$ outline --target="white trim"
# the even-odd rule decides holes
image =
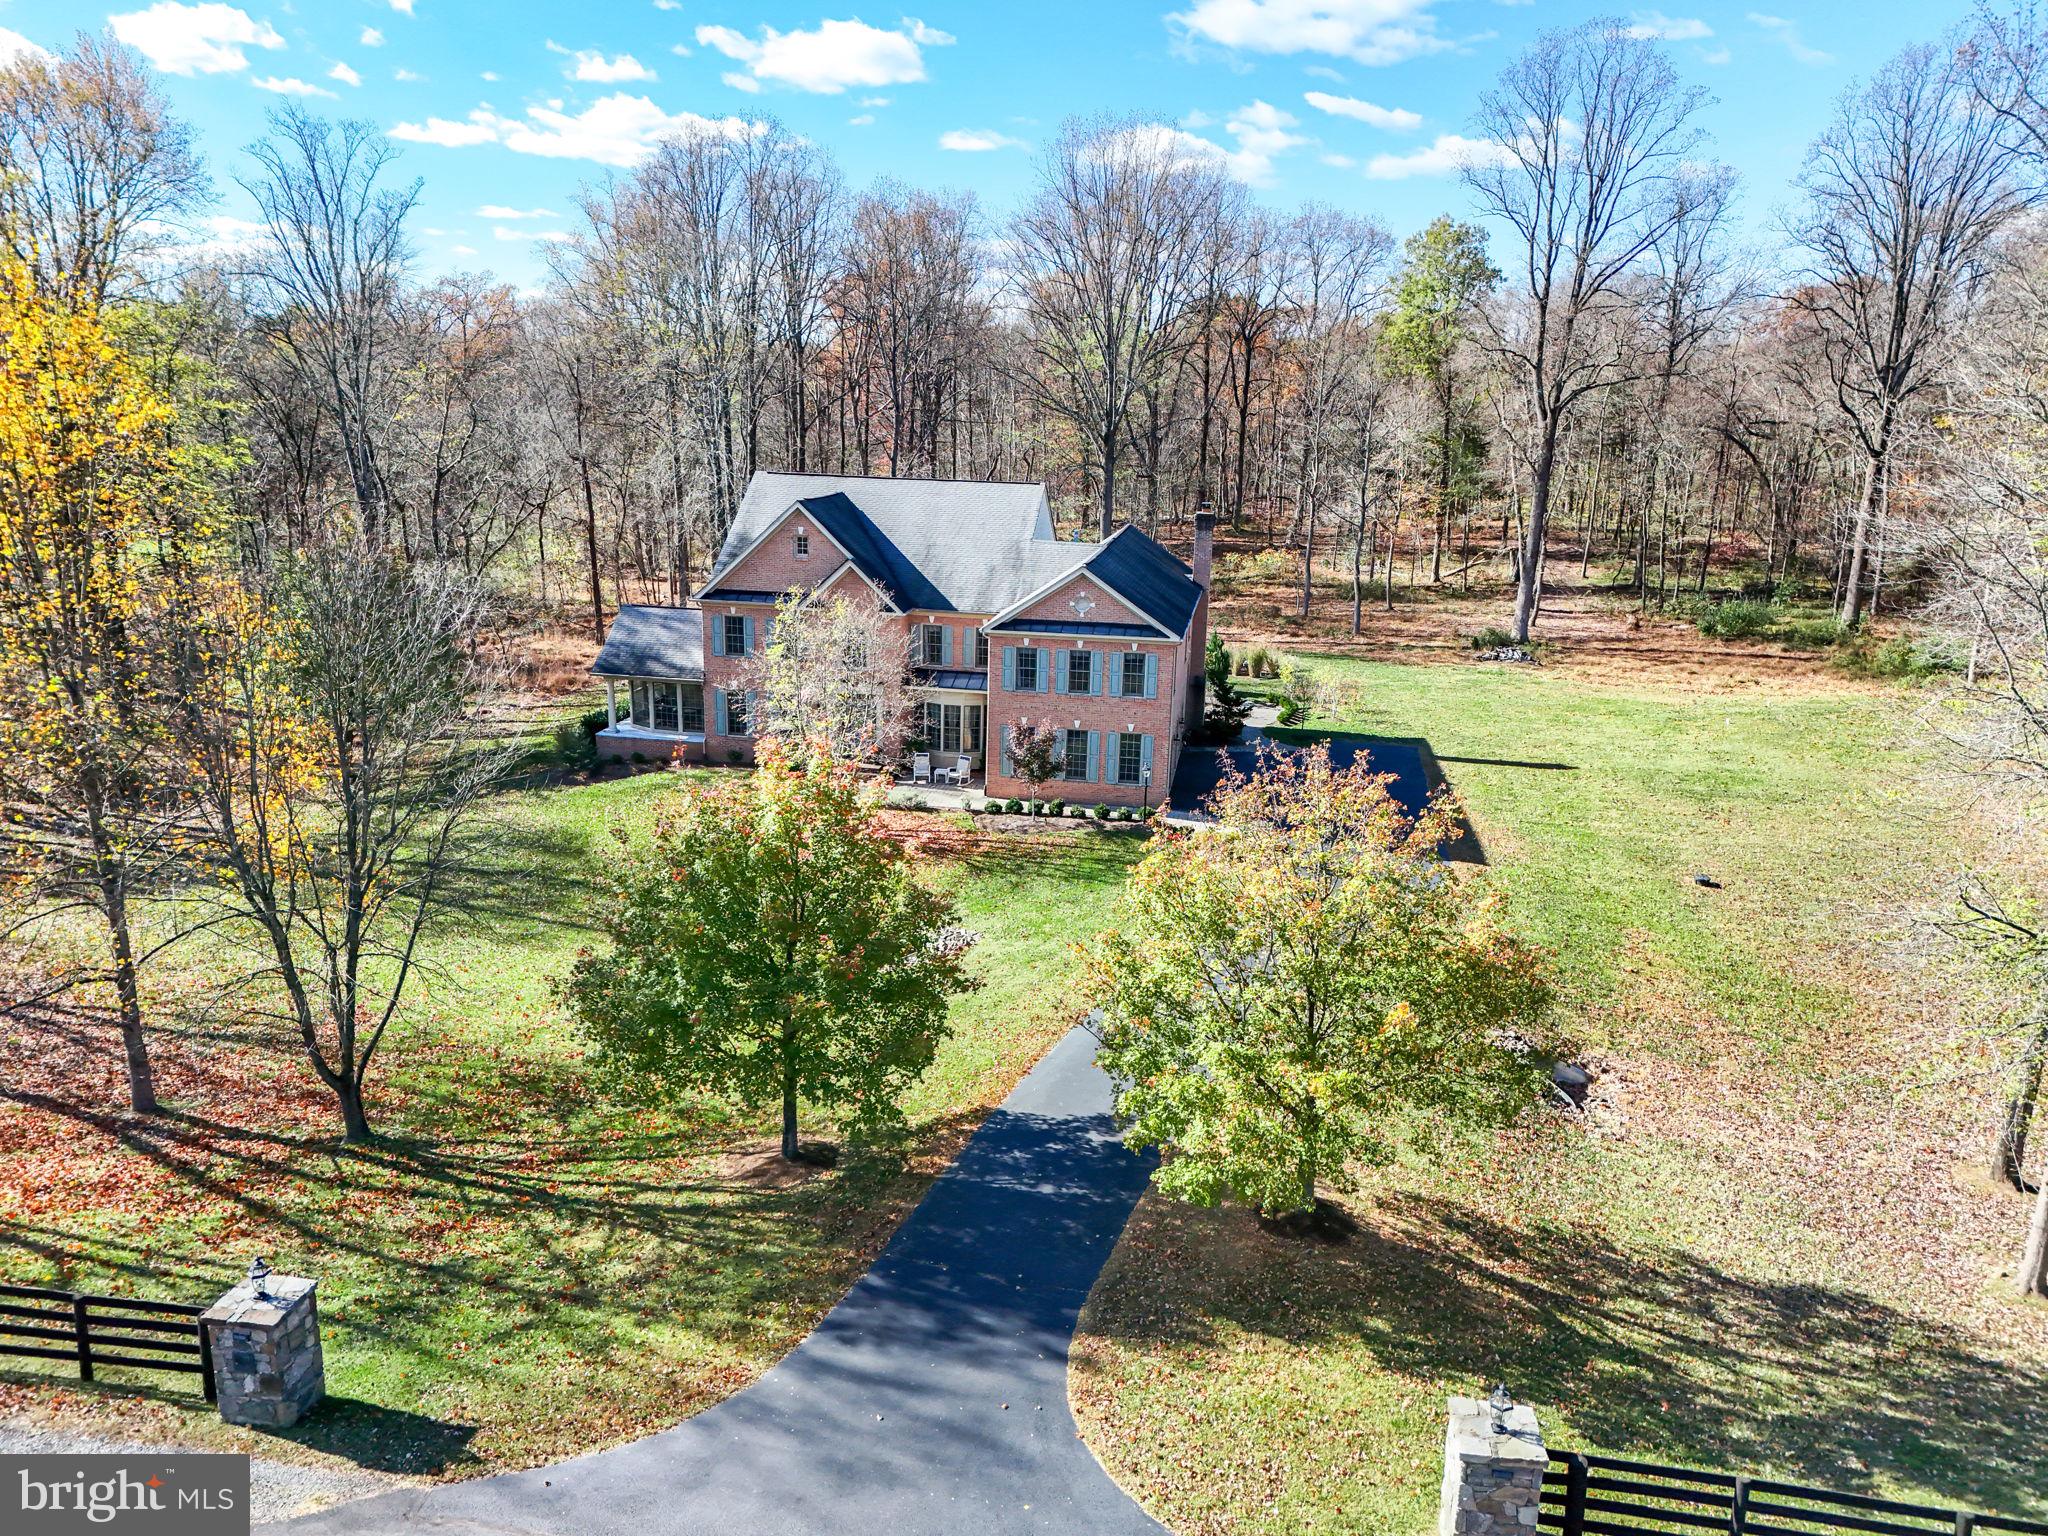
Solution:
[[[989,619],[981,626],[984,630],[998,628],[1007,621],[1016,617],[1024,610],[1060,589],[1064,585],[1085,575],[1094,557],[1107,547],[1106,543],[1097,546],[1093,554],[1052,581]],[[1178,642],[1185,639],[1185,635],[1176,634],[1153,615],[1108,583],[1096,577],[1096,584],[1131,612],[1147,622],[1164,638]],[[1126,524],[1109,542],[1136,525]],[[1112,639],[1128,637],[1102,636],[1089,638]]]
[[[677,741],[702,743],[705,739],[705,732],[665,732],[636,725],[627,720],[596,732],[598,739],[632,740]]]
[[[700,604],[723,578],[723,573],[728,572],[743,562],[779,531],[801,510],[799,502],[792,502],[786,510],[768,525],[766,529],[729,561],[722,563],[708,576],[702,586],[692,595]],[[846,564],[855,565],[851,552],[813,518],[810,525],[840,552]],[[839,572],[836,567],[824,580],[829,580]]]
[[[813,585],[798,601],[797,608],[803,608],[819,597],[846,572],[850,570],[868,585],[888,613],[903,617],[904,611],[896,606],[885,591],[856,564],[849,559],[836,568],[823,580]]]

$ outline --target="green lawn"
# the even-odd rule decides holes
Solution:
[[[1544,669],[1468,665],[1413,667],[1317,660],[1360,686],[1355,718],[1314,724],[1428,740],[1464,802],[1517,922],[1555,955],[1569,1030],[1603,1070],[1600,1102],[1586,1123],[1548,1113],[1488,1146],[1448,1148],[1387,1171],[1349,1202],[1360,1232],[1339,1247],[1311,1247],[1267,1232],[1240,1210],[1199,1211],[1148,1197],[1089,1304],[1072,1390],[1090,1441],[1125,1484],[1179,1532],[1421,1532],[1435,1528],[1445,1396],[1503,1380],[1538,1409],[1554,1444],[2022,1512],[2048,1514],[2048,1309],[2009,1299],[1995,1272],[2015,1257],[2026,1201],[1957,1179],[1953,1166],[1981,1152],[1980,1082],[1936,1096],[1897,1093],[1915,1075],[1952,1076],[1953,1062],[1925,1052],[1954,1025],[1938,987],[1876,963],[1888,911],[1933,889],[1955,854],[1919,816],[1896,698],[1821,688],[1716,692],[1604,686]]]
[[[765,1146],[766,1125],[738,1123],[715,1103],[661,1111],[611,1099],[587,1070],[550,990],[580,946],[599,941],[588,926],[614,824],[637,825],[676,779],[656,774],[503,795],[473,836],[463,915],[442,928],[377,1077],[370,1108],[383,1139],[363,1149],[340,1146],[331,1104],[287,1043],[215,993],[196,953],[154,980],[157,1055],[181,1117],[153,1125],[116,1114],[109,1038],[70,1016],[0,1038],[0,1278],[180,1299],[211,1299],[255,1253],[320,1281],[330,1404],[290,1439],[375,1467],[449,1475],[537,1462],[667,1425],[745,1384],[788,1349],[858,1275],[959,1138],[1074,1017],[1063,991],[1067,944],[1108,906],[1140,844],[1135,836],[1087,828],[1035,837],[980,838],[958,817],[912,817],[930,876],[956,890],[987,986],[955,1004],[952,1036],[906,1105],[913,1131],[906,1147],[854,1158],[831,1174],[785,1189],[733,1149]],[[193,1391],[111,1370],[106,1390],[75,1394],[74,1409],[188,1436],[220,1438]],[[0,1370],[0,1407],[47,1408],[49,1382],[27,1361]]]

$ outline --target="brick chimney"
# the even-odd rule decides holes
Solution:
[[[1207,592],[1210,584],[1212,567],[1214,514],[1209,503],[1205,498],[1198,505],[1194,515],[1194,537],[1191,567],[1194,581]]]

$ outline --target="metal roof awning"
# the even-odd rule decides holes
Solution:
[[[925,670],[919,669],[915,686],[926,688],[986,692],[988,685],[988,673],[984,670],[979,671],[940,669]]]

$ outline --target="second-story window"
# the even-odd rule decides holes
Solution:
[[[1071,693],[1088,693],[1093,691],[1093,656],[1091,652],[1077,650],[1067,653],[1068,676],[1067,681],[1067,691]]]
[[[986,670],[989,664],[989,643],[986,635],[978,630],[975,632],[973,666],[976,670]]]
[[[794,556],[798,559],[807,559],[810,551],[810,541],[808,533],[800,531],[794,535]]]
[[[1124,696],[1141,697],[1145,692],[1146,658],[1143,653],[1129,652],[1121,657],[1122,672],[1121,691]]]
[[[722,616],[723,634],[723,654],[730,656],[742,655],[747,653],[746,634],[747,625],[744,616],[734,614]]]
[[[1027,692],[1039,692],[1039,662],[1040,652],[1034,648],[1026,647],[1017,649],[1015,656],[1014,683],[1016,691]]]
[[[945,665],[945,631],[943,626],[936,624],[924,624],[919,627],[918,662],[924,666],[937,667]]]

